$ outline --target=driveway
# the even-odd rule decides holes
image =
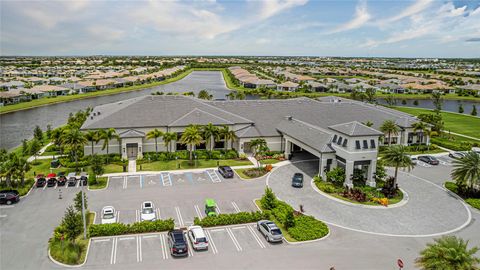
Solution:
[[[307,214],[311,215],[330,224],[353,230],[391,236],[434,236],[444,234],[458,230],[467,225],[471,218],[471,214],[467,206],[460,200],[448,193],[440,187],[422,178],[403,172],[399,172],[399,186],[408,193],[409,199],[407,203],[402,206],[391,208],[380,207],[375,209],[349,205],[339,202],[318,193],[311,186],[309,181],[316,174],[318,167],[318,161],[304,161],[280,167],[274,170],[268,178],[267,182],[279,198],[297,208],[302,203]],[[301,189],[291,188],[291,176],[296,172],[303,172],[307,177],[306,185]]]

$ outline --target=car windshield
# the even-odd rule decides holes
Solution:
[[[146,214],[150,214],[153,213],[153,209],[151,208],[147,208],[143,209],[142,213]]]
[[[106,219],[110,219],[114,218],[114,214],[112,213],[104,213],[103,218]]]
[[[281,235],[282,234],[280,230],[281,229],[274,229],[272,230],[271,231],[272,235]]]
[[[206,238],[204,237],[199,237],[201,238],[196,238],[196,242],[202,242],[202,243],[206,242]]]
[[[172,236],[174,236],[174,240],[175,242],[181,244],[179,243],[184,243],[184,241],[183,234],[181,233],[176,233]]]

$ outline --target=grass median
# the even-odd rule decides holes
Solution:
[[[89,182],[89,189],[91,190],[95,190],[102,189],[106,188],[106,187],[108,183],[108,177],[97,177],[96,179],[96,183],[92,185],[91,186]]]

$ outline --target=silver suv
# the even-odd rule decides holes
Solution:
[[[268,243],[269,242],[282,242],[283,238],[282,232],[274,222],[267,220],[261,220],[257,222],[257,228],[260,233],[264,236]]]

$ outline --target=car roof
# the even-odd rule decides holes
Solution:
[[[71,177],[75,177],[76,174],[73,172],[70,173],[69,172],[67,176],[70,178]]]
[[[216,207],[216,204],[214,200],[212,199],[206,199],[206,202],[205,200],[207,207]]]
[[[195,236],[200,237],[205,237],[205,234],[203,230],[200,226],[192,226],[191,225],[190,230],[194,232]]]
[[[104,206],[102,210],[114,210],[114,207],[112,206],[105,206],[105,208]]]

